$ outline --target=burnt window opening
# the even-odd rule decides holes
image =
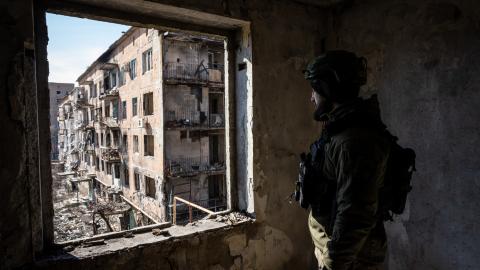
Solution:
[[[143,105],[144,115],[153,115],[154,111],[154,104],[153,97],[153,93],[147,93],[143,95]]]
[[[133,135],[133,152],[138,153],[139,151],[139,142],[138,137],[137,135]]]
[[[124,175],[123,181],[123,185],[128,188],[129,188],[130,185],[129,180],[129,171],[127,166],[124,166],[124,170],[123,177]]]
[[[140,186],[140,174],[138,172],[134,172],[134,176],[135,190],[138,191],[139,191],[141,187]]]
[[[129,63],[129,69],[130,79],[133,80],[136,78],[136,59],[132,59]]]
[[[154,156],[154,136],[152,135],[144,135],[144,156]]]
[[[145,195],[147,196],[155,199],[156,197],[156,190],[155,181],[153,178],[146,176],[145,177]]]

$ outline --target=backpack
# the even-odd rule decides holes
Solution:
[[[401,147],[397,142],[398,138],[387,132],[389,137],[391,138],[391,145],[390,154],[387,163],[387,167],[384,180],[384,185],[380,193],[380,206],[382,211],[383,219],[393,221],[393,215],[399,215],[403,213],[405,209],[407,196],[412,189],[411,182],[413,172],[416,171],[415,162],[416,155],[413,149]]]

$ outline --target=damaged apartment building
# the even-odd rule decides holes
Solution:
[[[78,86],[61,103],[58,118],[60,122],[59,149],[61,159],[65,165],[64,175],[74,172],[74,177],[68,177],[83,196],[87,196],[92,200],[104,199],[108,202],[124,201],[133,207],[121,218],[128,220],[125,229],[145,224],[170,221],[182,223],[205,215],[197,209],[190,213],[188,206],[175,199],[179,198],[216,212],[226,209],[225,169],[224,42],[210,38],[132,27],[114,43],[78,78]]]

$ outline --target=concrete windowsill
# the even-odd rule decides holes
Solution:
[[[99,256],[107,255],[112,253],[125,251],[138,248],[142,248],[149,245],[168,245],[172,242],[190,238],[199,234],[223,232],[247,226],[254,223],[255,219],[251,219],[240,221],[232,225],[226,223],[213,220],[204,219],[184,226],[179,226],[173,225],[167,228],[161,229],[161,232],[168,232],[168,236],[162,235],[154,235],[151,231],[134,234],[132,238],[121,237],[109,239],[105,239],[103,244],[90,246],[79,245],[75,247],[71,246],[64,247],[59,250],[54,251],[53,254],[46,254],[35,263],[39,266],[49,265],[54,262],[88,259]]]

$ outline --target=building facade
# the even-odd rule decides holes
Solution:
[[[171,207],[174,195],[216,211],[226,209],[225,190],[225,162],[224,51],[223,41],[158,31],[159,30],[132,27],[92,64],[78,79],[79,85],[61,105],[59,121],[64,121],[65,135],[59,147],[62,158],[66,163],[65,169],[74,171],[81,175],[94,175],[91,182],[83,182],[85,193],[108,196],[106,189],[118,196],[155,222],[171,221],[172,215]],[[179,219],[188,215],[188,209],[179,205],[176,212]]]
[[[63,83],[49,82],[48,85],[49,89],[50,105],[50,110],[49,114],[50,118],[50,123],[51,145],[51,160],[58,160],[58,137],[59,123],[57,119],[58,113],[58,106],[60,102],[74,87],[74,83]]]

